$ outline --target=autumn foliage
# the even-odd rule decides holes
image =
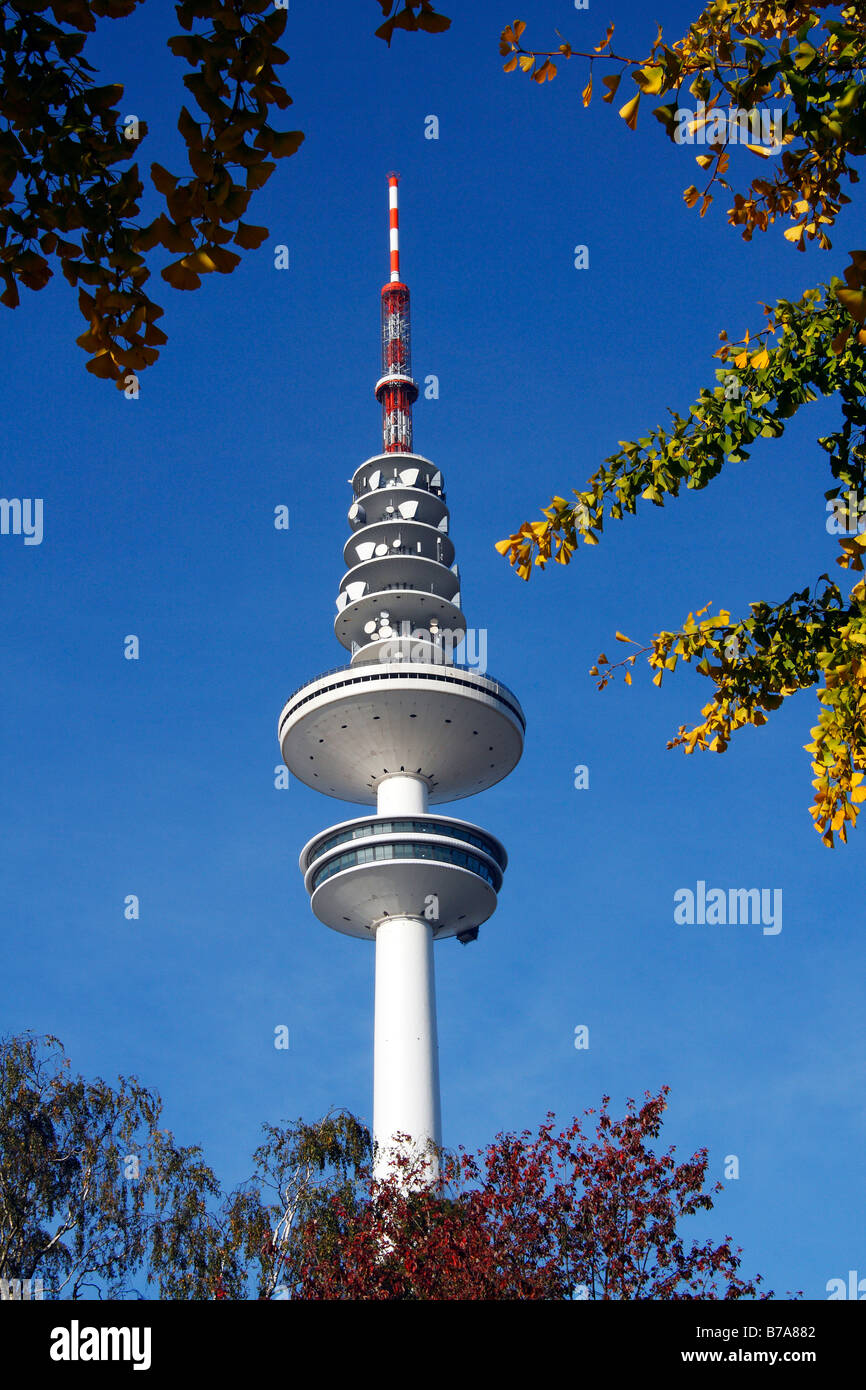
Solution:
[[[668,1087],[614,1120],[605,1096],[588,1129],[578,1118],[559,1130],[551,1114],[535,1134],[501,1134],[481,1152],[444,1155],[442,1186],[425,1186],[423,1159],[400,1161],[386,1182],[373,1179],[371,1138],[363,1123],[347,1111],[333,1111],[317,1122],[265,1127],[250,1180],[226,1194],[198,1148],[179,1146],[161,1125],[161,1100],[134,1079],[119,1078],[117,1088],[74,1075],[58,1040],[23,1034],[0,1041],[0,1279],[44,1279],[46,1298],[157,1296],[160,1300],[385,1299],[523,1299],[527,1300],[757,1298],[760,1281],[740,1277],[740,1252],[729,1241],[687,1241],[679,1227],[683,1218],[710,1210],[721,1183],[706,1187],[707,1150],[677,1164],[672,1148],[656,1153]]]
[[[100,19],[123,20],[135,11],[141,0],[12,0],[0,13],[0,274],[4,285],[0,301],[11,309],[19,304],[19,286],[41,290],[59,267],[69,284],[79,289],[79,307],[89,327],[76,341],[89,354],[88,371],[123,388],[128,373],[137,374],[155,361],[166,338],[155,322],[164,312],[144,288],[151,275],[149,253],[160,247],[176,258],[162,268],[162,278],[176,289],[196,289],[204,272],[228,273],[240,262],[238,251],[259,246],[268,229],[243,223],[250,201],[276,168],[275,160],[295,153],[304,137],[301,131],[278,131],[271,123],[272,108],[282,110],[292,102],[276,73],[289,56],[276,44],[286,25],[286,9],[274,9],[264,0],[237,0],[224,6],[213,0],[181,0],[174,8],[181,33],[168,38],[169,49],[192,69],[182,80],[199,119],[182,104],[177,124],[185,145],[188,168],[175,175],[154,162],[149,179],[165,204],[154,219],[140,221],[140,203],[146,187],[134,159],[149,130],[146,120],[121,115],[122,84],[96,84],[96,69],[83,55]]]
[[[148,121],[122,112],[123,84],[97,82],[97,69],[86,57],[100,21],[124,21],[139,9],[144,0],[11,0],[0,7],[0,303],[13,310],[20,305],[20,288],[41,291],[58,270],[78,294],[79,307],[88,327],[76,340],[88,356],[87,371],[121,388],[156,361],[167,338],[157,322],[165,312],[145,288],[158,261],[162,280],[177,291],[199,289],[204,275],[230,273],[268,237],[268,229],[244,220],[251,205],[282,159],[297,153],[305,133],[277,128],[274,117],[293,102],[279,75],[290,55],[278,44],[286,28],[288,3],[275,6],[268,0],[178,0],[173,9],[180,32],[166,37],[167,47],[188,69],[182,79],[187,94],[175,120],[185,151],[174,172],[154,161],[141,171],[136,156],[147,147]],[[426,0],[378,0],[385,20],[375,33],[389,44],[395,29],[442,33],[451,23]],[[158,198],[156,215],[142,216],[142,202]]]
[[[593,50],[580,50],[566,41],[548,52],[528,44],[523,20],[507,26],[499,41],[507,73],[519,69],[542,86],[556,76],[558,62],[589,68],[582,104],[589,106],[600,64],[604,103],[612,103],[623,78],[637,86],[618,114],[634,131],[642,98],[660,98],[653,112],[680,159],[690,158],[693,141],[704,190],[689,184],[683,200],[704,215],[721,189],[731,197],[727,221],[747,240],[785,221],[784,239],[802,252],[809,241],[829,251],[829,234],[859,177],[857,162],[866,152],[866,24],[862,5],[711,0],[682,36],[666,43],[660,28],[647,54],[631,56],[613,50],[613,24]],[[791,417],[822,397],[836,399],[838,428],[817,439],[832,477],[815,511],[833,507],[829,533],[841,537],[835,559],[840,569],[862,571],[866,524],[866,251],[854,249],[839,275],[793,299],[763,305],[764,324],[734,340],[723,329],[714,380],[684,412],[669,409],[670,421],[620,445],[569,499],[554,495],[539,519],[524,522],[496,545],[524,581],[551,562],[567,566],[581,544],[598,545],[605,520],[618,521],[646,502],[660,508],[684,490],[704,489],[727,465],[747,462],[753,445],[783,437]],[[618,671],[630,685],[636,658],[646,655],[656,686],[681,663],[690,663],[716,687],[695,724],[679,728],[667,746],[724,752],[735,732],[766,723],[770,712],[806,687],[817,687],[819,710],[806,749],[812,756],[812,820],[826,847],[847,839],[866,794],[866,593],[860,580],[847,593],[825,573],[779,602],[755,601],[741,618],[703,608],[676,628],[664,628],[615,664],[603,652],[590,671],[603,689]],[[771,117],[772,143],[748,141],[741,157],[756,175],[740,185],[736,132],[741,113]]]
[[[535,1134],[502,1135],[477,1155],[461,1152],[446,1159],[443,1190],[420,1185],[417,1164],[407,1158],[386,1181],[367,1180],[350,1202],[343,1193],[304,1225],[296,1296],[309,1299],[606,1300],[757,1298],[760,1278],[746,1281],[739,1275],[740,1253],[728,1240],[687,1243],[678,1228],[682,1218],[711,1208],[721,1182],[706,1190],[707,1151],[699,1150],[687,1162],[676,1163],[673,1148],[657,1155],[648,1142],[659,1137],[668,1087],[638,1107],[630,1100],[622,1120],[611,1117],[607,1096],[595,1116],[595,1135],[588,1136],[578,1118],[559,1131],[551,1114]]]

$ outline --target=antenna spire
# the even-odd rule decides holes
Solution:
[[[389,214],[391,283],[400,281],[399,262],[399,226],[398,203],[398,189],[399,175],[392,173],[388,175],[389,189]]]
[[[375,394],[383,409],[383,451],[387,453],[411,453],[413,444],[412,405],[418,396],[418,387],[411,374],[410,323],[410,291],[400,278],[399,255],[398,174],[390,173],[388,177],[389,191],[389,225],[390,279],[381,291],[382,335],[382,372],[375,388]]]

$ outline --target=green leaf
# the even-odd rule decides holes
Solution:
[[[642,92],[648,95],[658,95],[666,89],[666,70],[661,66],[648,66],[636,70],[632,75],[634,80],[640,88]]]

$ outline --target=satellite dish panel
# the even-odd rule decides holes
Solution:
[[[375,556],[380,557],[386,555],[388,552],[388,547],[385,543],[380,543],[375,546]]]
[[[356,502],[350,508],[348,514],[348,518],[351,524],[364,524],[366,521],[366,513],[365,509],[360,503]]]
[[[364,632],[371,635],[375,633],[377,628],[377,624],[375,620],[371,620],[364,624]]]
[[[447,515],[441,519],[437,529],[444,534],[448,533],[449,526],[448,519]]]
[[[419,475],[420,470],[416,467],[403,470],[400,474],[400,479],[406,486],[413,487],[416,485]]]
[[[340,613],[349,601],[347,593],[342,592],[337,596],[336,605],[339,613]]]
[[[366,541],[358,544],[355,548],[359,561],[365,561],[371,558],[375,549],[375,543],[371,541]]]
[[[402,543],[402,538],[398,535],[392,539],[391,544],[392,549],[398,549]]]
[[[442,484],[442,480],[441,473],[437,470],[430,479],[430,488],[441,488]]]
[[[370,490],[377,490],[381,481],[381,473],[379,470],[375,470],[368,476],[368,486]]]
[[[357,581],[348,585],[345,591],[348,597],[348,602],[354,602],[361,598],[367,589],[367,584],[362,581]]]
[[[400,504],[398,510],[402,518],[406,520],[411,520],[416,516],[419,504],[417,501],[411,501]]]

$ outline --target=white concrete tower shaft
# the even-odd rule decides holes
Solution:
[[[431,894],[422,916],[399,915],[382,919],[375,928],[374,1132],[376,1176],[385,1177],[399,1154],[418,1163],[418,1173],[433,1182],[439,1175],[438,1150],[441,1146],[441,1111],[433,941],[434,924],[438,916],[436,894]],[[418,777],[396,775],[385,778],[378,786],[377,813],[381,818],[425,816],[428,808],[428,785]],[[404,1133],[411,1141],[408,1151],[394,1137]]]
[[[418,1170],[432,1181],[440,1171],[435,1151],[442,1143],[432,923],[420,917],[393,917],[379,923],[376,929],[374,1079],[374,1138],[376,1146],[376,1175],[385,1176],[404,1146],[397,1141],[399,1134],[408,1136],[410,1157],[419,1158],[429,1154],[425,1167]]]

